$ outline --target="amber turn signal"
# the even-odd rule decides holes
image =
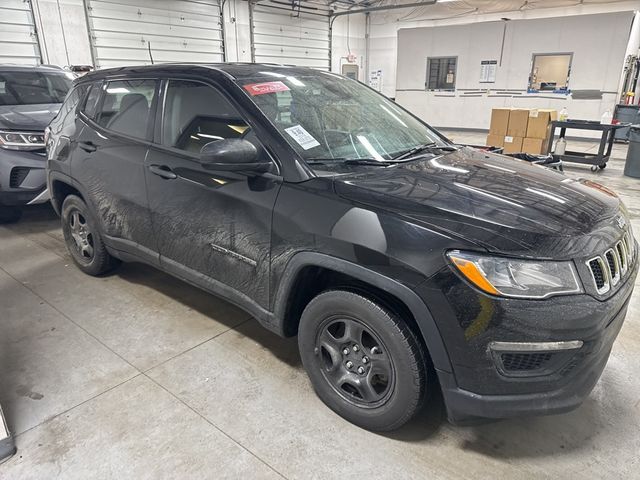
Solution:
[[[499,293],[496,289],[485,277],[478,267],[472,262],[451,254],[448,255],[450,259],[462,275],[474,285],[487,293],[495,295],[499,295]]]

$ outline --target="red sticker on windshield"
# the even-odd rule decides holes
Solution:
[[[290,90],[283,82],[279,81],[271,81],[273,82],[256,83],[244,85],[244,89],[246,90],[253,96]]]

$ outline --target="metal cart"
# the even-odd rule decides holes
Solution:
[[[597,153],[593,154],[582,152],[566,151],[561,155],[554,155],[555,158],[561,161],[591,165],[591,170],[595,172],[598,168],[604,169],[610,157],[616,130],[622,128],[627,127],[631,124],[602,124],[597,121],[591,121],[570,119],[565,121],[552,121],[550,134],[547,149],[547,153],[551,153],[556,128],[560,128],[560,133],[559,138],[564,138],[567,129],[574,129],[596,131],[601,132],[601,138],[599,148]]]
[[[12,456],[16,450],[13,438],[9,430],[4,418],[1,407],[0,408],[0,465],[5,460]]]

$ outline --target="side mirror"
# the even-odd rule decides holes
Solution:
[[[271,162],[260,161],[257,149],[251,142],[243,139],[224,139],[208,143],[202,147],[200,154],[200,162],[203,168],[210,170],[248,172],[265,172],[269,170]]]

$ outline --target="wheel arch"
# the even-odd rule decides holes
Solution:
[[[438,328],[428,308],[416,293],[408,287],[394,280],[367,268],[342,259],[315,252],[301,252],[294,255],[289,261],[283,274],[274,299],[274,329],[284,336],[292,336],[296,334],[302,310],[312,298],[326,289],[327,275],[331,277],[331,288],[339,287],[362,294],[378,301],[409,321],[410,327],[415,327],[420,338],[426,348],[436,370],[451,372],[451,364]]]
[[[57,214],[60,215],[64,199],[69,195],[75,195],[81,198],[86,204],[86,197],[81,193],[80,189],[71,178],[64,175],[51,173],[49,180],[50,200],[53,207]]]

